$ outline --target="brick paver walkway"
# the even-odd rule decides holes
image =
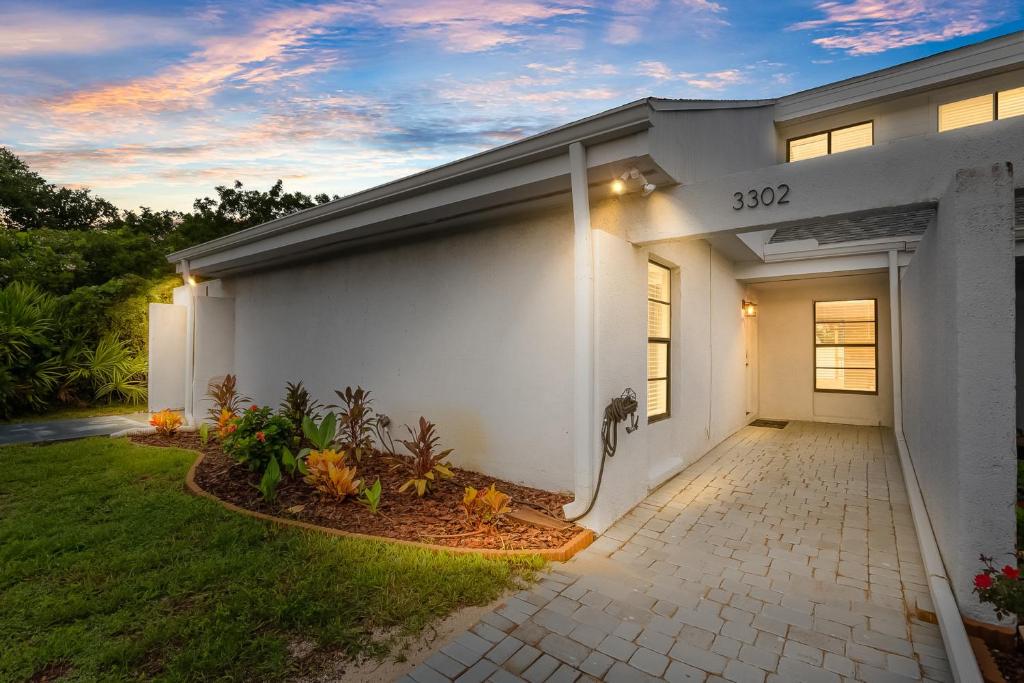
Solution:
[[[410,673],[403,682],[484,681],[668,681],[801,682],[952,680],[938,627],[921,619],[931,608],[892,434],[884,429],[793,422],[784,430],[746,427],[648,497],[580,555],[546,575],[536,586],[509,599]]]

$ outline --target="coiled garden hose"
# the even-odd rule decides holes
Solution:
[[[596,502],[601,486],[606,459],[614,457],[617,449],[618,431],[618,424],[630,418],[630,423],[626,428],[627,434],[637,430],[639,425],[636,413],[638,406],[637,396],[631,388],[626,388],[619,397],[613,399],[605,409],[601,430],[602,452],[597,480],[592,498],[586,509],[580,514],[565,520],[569,522],[574,522],[584,517],[591,512]]]

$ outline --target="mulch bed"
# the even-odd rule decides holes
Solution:
[[[261,476],[226,456],[212,437],[205,448],[196,433],[180,433],[173,436],[147,435],[130,437],[137,443],[153,446],[184,448],[202,452],[205,456],[196,471],[195,482],[204,490],[223,500],[249,510],[355,533],[454,547],[482,549],[529,550],[559,548],[583,529],[575,525],[561,531],[533,526],[504,518],[494,529],[481,532],[466,516],[461,505],[465,486],[482,490],[492,484],[512,498],[512,508],[529,507],[559,519],[565,519],[561,507],[572,500],[572,495],[550,492],[515,484],[474,472],[453,467],[454,478],[441,480],[429,496],[420,499],[411,493],[398,493],[398,488],[409,478],[403,470],[395,468],[387,455],[365,456],[358,466],[358,478],[371,483],[379,477],[384,488],[378,515],[371,514],[365,506],[349,498],[341,502],[319,492],[301,479],[283,478],[274,503],[263,502],[256,487]]]
[[[991,653],[997,664],[1007,683],[1024,683],[1024,654],[1019,650],[1008,652],[992,649]]]

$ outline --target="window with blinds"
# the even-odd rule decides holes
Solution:
[[[648,340],[647,363],[648,368],[647,393],[647,410],[649,422],[668,417],[670,413],[670,358],[671,336],[671,271],[666,267],[654,262],[648,262]]]
[[[873,121],[862,123],[791,139],[787,141],[787,161],[793,162],[870,146],[873,144]]]
[[[828,392],[877,393],[877,302],[874,298],[857,300],[819,301],[814,304],[815,391]]]
[[[992,121],[994,117],[994,97],[991,93],[984,95],[946,104],[940,105],[938,110],[939,132],[946,131]]]
[[[938,110],[938,131],[942,132],[1016,116],[1024,115],[1024,86],[939,105]]]

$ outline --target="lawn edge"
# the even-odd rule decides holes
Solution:
[[[333,536],[378,541],[454,554],[474,554],[492,558],[537,556],[549,561],[565,562],[590,545],[595,539],[594,531],[587,529],[582,530],[558,548],[523,550],[461,548],[352,532],[280,517],[247,509],[219,498],[201,487],[195,480],[196,471],[206,455],[200,453],[190,467],[186,477],[186,488],[190,494],[214,501],[228,510],[254,518],[285,526],[289,526]]]

